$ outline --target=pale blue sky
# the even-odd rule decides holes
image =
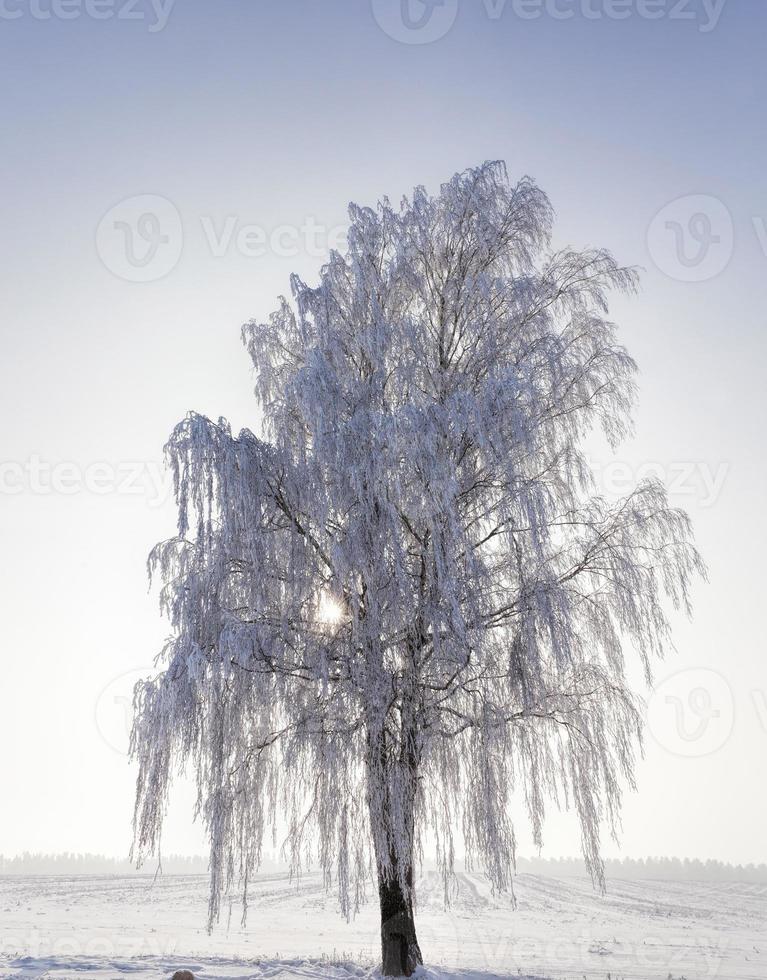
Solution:
[[[149,665],[166,632],[145,589],[144,559],[151,544],[172,531],[172,505],[154,486],[164,438],[187,409],[228,416],[236,427],[258,423],[238,327],[245,318],[267,315],[294,270],[310,278],[350,199],[363,203],[440,181],[487,158],[505,158],[512,176],[532,174],[553,199],[560,243],[605,245],[624,262],[645,266],[642,293],[613,309],[642,371],[636,438],[600,467],[609,492],[653,464],[674,483],[674,499],[691,510],[712,581],[698,590],[696,618],[677,631],[678,655],[658,669],[658,676],[688,671],[657,695],[639,795],[627,798],[623,844],[628,855],[674,854],[742,861],[764,861],[764,758],[767,739],[763,626],[765,281],[767,270],[767,138],[764,125],[766,7],[760,0],[545,0],[464,0],[429,11],[411,0],[414,21],[424,14],[425,31],[450,28],[429,44],[403,24],[399,0],[180,0],[173,6],[101,0],[102,20],[81,0],[3,0],[0,4],[2,231],[0,512],[3,667],[0,691],[0,852],[66,850],[127,851],[133,775],[118,751],[124,739],[123,702],[135,669]],[[155,265],[132,265],[126,260],[124,221],[139,252],[154,239],[150,225],[143,240],[135,221],[155,206],[162,236]],[[165,850],[200,850],[183,798],[174,808]],[[545,854],[575,853],[579,846],[574,819],[551,820]]]

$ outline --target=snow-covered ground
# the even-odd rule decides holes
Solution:
[[[230,920],[208,935],[205,928],[207,880],[200,877],[18,877],[0,878],[0,980],[90,978],[94,980],[166,980],[176,968],[189,968],[202,980],[375,977],[377,926],[375,906],[367,905],[350,925],[338,915],[334,897],[325,893],[318,875],[305,875],[298,889],[283,875],[263,874],[253,887],[247,927],[241,928],[239,905],[233,905]],[[516,911],[506,898],[494,898],[482,875],[460,874],[451,908],[445,911],[439,880],[428,872],[419,882],[418,931],[428,968],[424,976],[468,980],[537,977],[559,980],[765,980],[767,976],[767,885],[614,881],[604,898],[594,893],[588,880],[518,876]]]

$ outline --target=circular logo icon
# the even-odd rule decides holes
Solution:
[[[130,282],[151,282],[162,278],[174,269],[180,258],[183,245],[183,228],[180,214],[174,204],[165,198],[155,195],[140,195],[125,199],[110,209],[100,221],[96,234],[96,249],[105,267],[117,277]]]
[[[116,677],[103,688],[97,699],[95,707],[95,722],[97,730],[105,743],[117,753],[127,756],[129,752],[130,735],[133,721],[133,703],[134,687],[138,681],[152,677],[157,673],[156,669],[149,666],[142,668],[135,668]]]
[[[375,20],[381,29],[394,40],[407,44],[424,44],[434,42],[445,36],[451,28],[456,19],[458,10],[458,0],[372,0],[372,9]]]
[[[674,200],[661,209],[650,224],[647,234],[647,247],[652,260],[661,272],[678,281],[695,283],[712,279],[725,270],[731,260],[734,248],[734,229],[732,216],[725,205],[717,198],[705,195],[689,195]]]
[[[648,701],[647,722],[652,737],[663,748],[676,755],[689,758],[707,756],[717,751],[729,740],[734,724],[734,698],[728,682],[718,673],[709,669],[693,668],[677,672],[656,685]]]

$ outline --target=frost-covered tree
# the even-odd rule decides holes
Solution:
[[[547,802],[575,809],[580,822],[585,860],[595,880],[601,883],[600,826],[616,827],[623,783],[630,784],[642,730],[637,701],[624,680],[624,653],[636,655],[650,678],[650,662],[668,640],[667,603],[687,608],[690,577],[702,568],[685,513],[669,508],[662,485],[647,480],[616,505],[596,496],[582,441],[596,427],[615,445],[629,430],[635,366],[605,315],[608,290],[634,288],[635,276],[603,250],[550,252],[551,207],[544,193],[528,177],[513,186],[497,161],[455,176],[432,198],[420,187],[397,210],[385,199],[374,209],[351,206],[348,254],[332,254],[314,289],[293,277],[291,303],[283,299],[268,321],[244,326],[263,418],[261,436],[192,414],[177,426],[167,446],[179,505],[178,533],[153,549],[149,566],[162,577],[161,602],[174,628],[157,678],[138,685],[132,747],[139,764],[135,824],[138,857],[157,846],[170,778],[177,765],[192,762],[198,777],[198,810],[211,837],[211,922],[228,887],[245,884],[258,866],[266,830],[281,826],[295,871],[314,859],[337,889],[343,914],[354,913],[372,877],[380,899],[384,975],[409,975],[421,960],[413,919],[414,871],[425,840],[436,848],[447,888],[458,847],[485,870],[496,889],[510,889],[516,856],[511,800],[517,791],[539,845]]]

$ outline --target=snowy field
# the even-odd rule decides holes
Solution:
[[[334,896],[325,894],[319,876],[307,875],[298,889],[283,875],[264,874],[254,886],[247,928],[242,930],[238,905],[231,909],[231,919],[208,936],[205,927],[207,880],[201,877],[20,877],[0,878],[0,980],[89,978],[93,980],[166,980],[176,968],[189,968],[202,980],[376,977],[377,931],[376,908],[369,904],[350,925],[338,916]],[[506,899],[495,899],[481,875],[461,874],[451,910],[445,911],[437,877],[427,873],[419,883],[418,931],[428,968],[423,976],[471,980],[536,977],[557,980],[765,980],[767,976],[767,886],[738,884],[614,881],[604,899],[594,893],[587,879],[555,879],[520,874],[516,888],[518,908],[514,911]]]

